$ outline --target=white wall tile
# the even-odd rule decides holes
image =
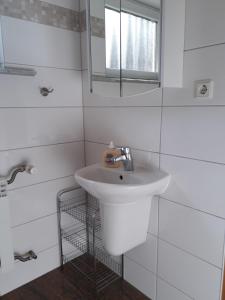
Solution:
[[[31,186],[24,188],[9,191],[9,196],[11,212],[11,225],[14,227],[18,225],[26,223],[36,219],[56,213],[57,209],[56,204],[56,196],[59,191],[65,188],[75,185],[75,180],[73,176],[63,178]]]
[[[158,196],[154,196],[152,200],[152,204],[150,214],[149,225],[148,232],[156,236],[157,234],[158,236],[158,216],[159,202],[159,198]]]
[[[225,22],[224,16],[225,12],[225,2],[220,0],[213,0],[215,1],[207,0],[186,0],[186,22],[185,45],[185,49],[188,49],[211,45],[225,42],[224,32]]]
[[[82,80],[80,71],[49,68],[34,67],[38,74],[34,77],[18,76],[14,75],[10,76],[0,75],[0,88],[1,92],[0,103],[0,107],[52,107],[61,106],[59,107],[68,106],[82,106]],[[45,97],[40,94],[40,87],[54,88],[54,92]],[[19,65],[13,65],[17,67]]]
[[[166,241],[167,241],[208,262],[209,262],[222,269],[223,265],[223,254],[225,221],[207,214],[161,199],[159,200],[159,237]]]
[[[169,186],[163,197],[168,199],[203,211],[225,218],[225,209],[224,194],[225,190],[223,182],[223,178],[225,177],[225,166],[217,164],[209,163],[193,160],[176,157],[161,155],[161,168],[171,174],[171,181]]]
[[[135,149],[131,149],[134,163],[134,166],[138,166],[149,167],[154,166],[159,167],[159,154],[145,151],[140,151]],[[106,144],[102,144],[91,142],[87,142],[86,140],[85,144],[86,158],[86,164],[89,165],[101,162],[102,161],[102,157],[103,151],[109,146]]]
[[[88,48],[87,43],[88,43],[87,39],[88,39],[87,35],[87,31],[83,31],[85,32],[81,32],[81,46],[82,58],[81,56],[82,64],[82,70],[87,70],[88,68]],[[86,72],[83,76],[83,78],[86,78],[86,81],[88,79],[87,75],[88,73]],[[87,88],[87,84],[86,82],[86,87],[84,88]],[[87,90],[86,92],[88,92]]]
[[[219,45],[217,46],[204,48],[193,51],[189,51],[185,52],[184,57],[184,84],[182,89],[164,89],[163,98],[163,104],[167,106],[196,105],[224,105],[225,103],[223,95],[224,89],[224,80],[225,58],[225,45]],[[214,81],[214,94],[212,99],[199,98],[195,98],[195,81],[203,79],[210,79]]]
[[[14,250],[16,253],[23,254],[32,249],[36,254],[46,249],[53,247],[58,244],[58,234],[57,215],[55,214],[50,216],[39,219],[29,223],[16,227],[12,230],[13,234],[13,240]]]
[[[82,71],[83,77],[83,96],[84,106],[161,106],[162,102],[162,89],[158,88],[149,92],[134,96],[124,97],[122,98],[118,97],[118,90],[115,90],[115,95],[114,97],[110,97],[103,94],[101,95],[97,93],[90,94],[90,87],[88,79],[88,71],[84,71],[83,73]]]
[[[28,65],[32,65],[53,67],[73,69],[81,70],[80,47],[80,33],[54,27],[7,17],[2,17],[2,28],[5,57],[6,63],[11,63]]]
[[[216,162],[225,163],[225,141],[223,137],[225,129],[225,107],[179,107],[168,108],[163,108],[162,139],[162,153],[179,155],[181,156]]]
[[[124,266],[125,277],[125,281],[126,280],[131,284],[133,285],[152,300],[156,300],[156,277],[153,273],[148,271],[133,261],[126,257],[124,259],[125,268]]]
[[[181,290],[192,298],[200,300],[220,300],[220,295],[221,270],[211,265],[206,263],[201,260],[182,251],[162,241],[159,241],[159,256],[158,273],[160,277],[172,285]]]
[[[162,280],[158,278],[157,281],[157,300],[193,300],[193,298],[189,298],[188,296],[184,294],[180,291],[171,286]]]
[[[157,239],[155,236],[148,234],[147,241],[143,244],[129,251],[125,254],[126,257],[142,266],[148,270],[156,274],[157,270]]]
[[[85,128],[86,140],[108,144],[113,139],[116,145],[127,145],[134,148],[158,152],[159,150],[159,144],[160,122],[161,118],[160,109],[155,107],[149,108],[133,108],[129,107],[125,108],[85,108]]]
[[[30,281],[41,276],[42,274],[47,273],[59,266],[59,247],[57,246],[48,250],[38,253],[38,259],[25,263],[19,263],[21,262],[16,263],[13,271],[5,274],[1,273],[0,276],[0,295],[2,295],[20,286],[21,286]]]
[[[15,188],[27,186],[38,183],[58,178],[69,176],[74,174],[77,169],[83,167],[84,163],[84,157],[83,142],[76,142],[74,143],[62,144],[51,146],[30,148],[24,149],[1,152],[0,159],[0,163],[1,175],[6,175],[12,167],[21,163],[25,162],[31,165],[34,165],[37,169],[37,173],[32,175],[23,173],[18,175],[15,181],[10,187],[10,189]]]
[[[0,110],[0,128],[4,127],[8,130],[0,132],[0,150],[12,149],[35,146],[52,144],[83,140],[83,117],[82,108],[52,108],[48,109],[44,108],[30,109],[8,109],[4,109]]]

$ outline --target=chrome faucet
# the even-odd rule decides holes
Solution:
[[[133,160],[131,152],[131,149],[128,147],[121,147],[116,149],[119,149],[121,152],[121,156],[113,157],[107,157],[106,160],[107,163],[116,164],[114,163],[118,162],[122,161],[124,168],[125,171],[133,171],[134,169],[133,164]]]

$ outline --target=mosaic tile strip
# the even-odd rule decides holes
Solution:
[[[68,30],[79,32],[80,30],[80,13],[73,10],[61,7],[53,4],[38,0],[0,0],[0,15],[12,17],[33,22],[56,27]]]
[[[92,37],[93,36],[99,37],[101,38],[105,38],[105,20],[100,18],[94,17],[92,15],[91,20]],[[86,15],[86,10],[82,10],[80,14],[80,28],[81,32],[83,32],[87,30]]]
[[[91,23],[92,35],[97,37],[104,38],[105,38],[105,21],[106,20],[95,17],[92,16],[91,19]]]

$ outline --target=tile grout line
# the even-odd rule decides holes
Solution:
[[[222,299],[223,294],[225,291],[223,291],[223,282],[225,279],[225,272],[224,268],[225,254],[225,227],[224,229],[224,238],[223,247],[223,251],[222,266],[221,278],[220,293],[220,298]]]
[[[74,174],[70,174],[72,175],[68,175],[61,177],[59,177],[43,181],[27,185],[18,187],[16,188],[9,188],[8,191],[9,193],[15,191],[23,189],[27,189],[34,186],[41,185],[43,184],[52,182],[65,179],[72,177],[73,179]]]
[[[160,196],[158,197],[157,218],[157,250],[156,267],[156,300],[158,299],[158,282],[159,264],[159,230],[160,210]],[[163,117],[163,112],[164,94],[164,89],[162,89],[162,93],[161,110],[160,127],[160,132],[159,149],[159,153],[161,152],[162,139],[162,135]],[[161,169],[161,160],[160,153],[159,156],[159,169]]]
[[[183,248],[180,247],[175,244],[168,241],[164,239],[159,236],[159,241],[161,241],[171,246],[172,247],[177,249],[182,252],[199,260],[206,264],[207,264],[215,268],[220,271],[222,271],[222,267],[220,267],[200,257],[188,251]]]
[[[225,42],[219,42],[221,43],[216,43],[203,46],[196,47],[187,49],[184,49],[184,53],[186,52],[195,51],[203,49],[208,48],[219,46],[225,45]]]
[[[32,106],[34,107],[30,106],[24,106],[16,107],[12,106],[6,107],[8,106],[1,106],[0,104],[0,109],[13,110],[11,109],[21,110],[36,109],[34,110],[43,109],[41,110],[46,109],[53,109],[51,110],[58,109],[81,109],[84,107],[82,106]]]
[[[126,255],[126,259],[130,260],[131,261],[146,271],[152,274],[156,279],[156,280],[159,279],[163,281],[171,287],[182,293],[183,295],[187,296],[192,300],[194,300],[194,298],[193,298],[180,289],[176,287],[167,281],[162,277],[158,275],[141,264],[137,262],[133,259],[127,256]]]
[[[167,153],[154,151],[150,150],[135,148],[136,147],[131,147],[131,149],[142,152],[151,153],[161,155],[173,157],[177,157],[178,158],[191,160],[199,162],[202,162],[210,164],[225,166],[225,161],[224,163],[220,162],[205,160],[192,157],[181,156],[181,155]],[[99,142],[87,139],[86,142],[92,143],[95,144],[103,145],[107,145],[107,144],[103,142]]]
[[[126,105],[120,104],[122,105],[85,105],[84,108],[87,109],[102,109],[119,108],[117,109],[126,108],[162,108],[160,107],[169,108],[182,108],[186,109],[191,108],[218,108],[216,107],[220,108],[220,107],[224,108],[225,106],[225,104],[201,104],[181,105],[159,105]]]
[[[176,201],[169,199],[164,196],[159,197],[163,200],[167,201],[180,206],[188,208],[201,213],[204,214],[217,218],[223,220],[225,220],[225,217],[222,217],[218,215],[215,215],[215,214],[204,211],[197,208],[192,207],[182,203],[180,203]]]
[[[46,219],[53,216],[57,215],[57,211],[51,213],[50,214],[41,216],[33,219],[26,222],[15,225],[10,228],[13,230],[20,227],[33,223],[39,221],[43,219]]]
[[[15,148],[11,148],[0,150],[0,153],[7,152],[22,150],[29,149],[41,148],[52,147],[60,145],[65,145],[70,144],[81,143],[85,141],[83,140],[74,140],[72,141],[60,142],[52,144],[48,144],[38,145],[23,147]]]

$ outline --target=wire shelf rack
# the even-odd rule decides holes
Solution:
[[[100,211],[95,199],[93,197],[89,197],[88,200],[84,199],[84,195],[77,198],[79,201],[74,202],[74,198],[63,201],[61,201],[61,212],[67,213],[68,214],[78,220],[84,224],[88,224],[89,228],[93,226],[93,218],[95,223],[96,229],[96,231],[100,231],[101,229]]]
[[[86,193],[80,188],[71,187],[63,190],[58,193],[57,198],[59,229],[61,260],[61,267],[66,263],[69,263],[88,279],[91,281],[97,293],[99,292],[116,280],[120,279],[123,275],[123,257],[113,257],[106,252],[104,248],[101,236],[101,221],[99,205],[97,199]],[[65,214],[73,218],[76,222],[68,226],[64,227],[62,222],[63,214]],[[63,247],[64,241],[74,248],[74,251],[66,252]],[[78,250],[80,253],[78,256],[77,252]]]

